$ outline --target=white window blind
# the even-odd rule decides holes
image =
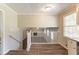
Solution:
[[[76,25],[76,13],[73,13],[64,17],[64,26],[69,26]]]
[[[72,38],[76,37],[78,33],[75,31],[77,31],[76,18],[76,13],[73,13],[64,17],[64,28],[63,26],[64,30],[64,36],[66,36]]]

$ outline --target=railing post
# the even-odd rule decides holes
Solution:
[[[27,51],[29,51],[31,47],[31,31],[27,31]]]

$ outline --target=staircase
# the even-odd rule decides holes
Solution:
[[[58,44],[33,44],[30,51],[28,52],[31,54],[46,55],[60,55],[67,54],[67,50],[63,48],[63,47]]]
[[[9,55],[67,55],[68,54],[66,49],[61,46],[58,44],[32,44],[31,50],[28,52],[25,50],[12,50],[8,53],[6,54]]]

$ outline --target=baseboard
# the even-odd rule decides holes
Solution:
[[[6,50],[8,51],[3,52],[1,55],[5,55],[11,50]]]

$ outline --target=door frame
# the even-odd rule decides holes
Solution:
[[[0,54],[3,54],[4,50],[4,46],[5,42],[4,44],[5,40],[5,11],[2,9],[0,9],[0,11],[2,14],[1,13],[2,17],[2,22],[1,26],[2,30],[1,37],[2,35],[1,40],[1,50]]]

